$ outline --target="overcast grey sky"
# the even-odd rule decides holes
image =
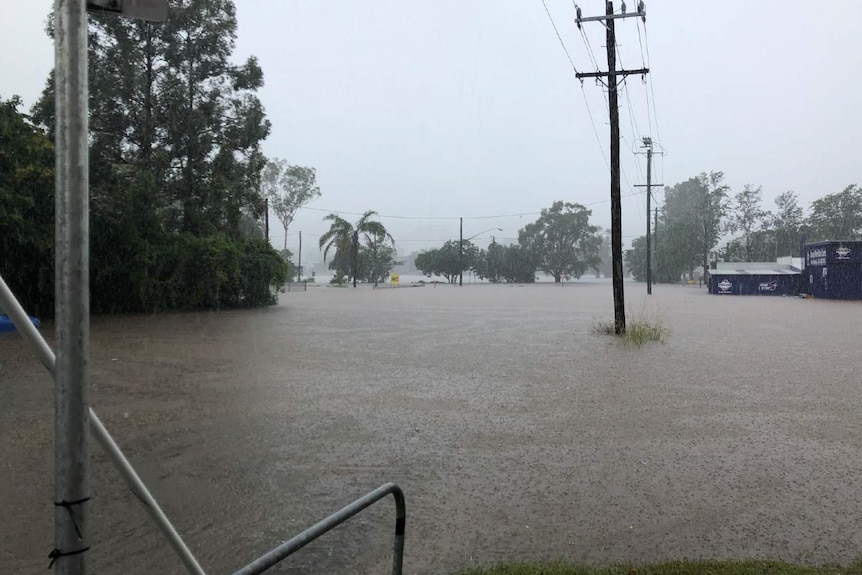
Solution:
[[[372,209],[391,215],[453,217],[536,212],[556,199],[591,204],[594,224],[609,228],[609,175],[602,153],[608,154],[607,111],[603,89],[587,80],[582,91],[539,0],[236,0],[239,24],[236,59],[253,54],[260,59],[267,83],[260,95],[273,125],[264,153],[316,168],[323,194],[313,207],[354,212]],[[638,68],[643,64],[638,32],[649,50],[655,114],[646,105],[648,86],[632,76],[621,96],[623,195],[645,179],[645,160],[630,153],[634,138],[651,134],[669,153],[657,161],[656,180],[670,185],[703,171],[722,170],[735,193],[746,183],[762,185],[767,208],[781,191],[796,190],[805,203],[861,180],[857,167],[862,126],[862,34],[862,2],[745,1],[649,0],[645,30],[633,18],[616,23],[623,67]],[[28,107],[37,98],[52,64],[53,48],[42,31],[51,0],[0,0],[0,96],[22,95]],[[386,220],[402,252],[429,246],[458,235],[458,220]],[[583,72],[594,69],[569,0],[545,0],[576,66]],[[498,226],[497,237],[512,237],[535,216],[465,221],[465,237]],[[643,194],[622,199],[625,242],[645,231]],[[307,248],[325,228],[321,212],[303,210],[290,232],[304,230]],[[600,67],[606,69],[603,27],[594,22],[583,25]],[[603,12],[603,0],[579,0],[585,16]],[[599,146],[587,110],[584,93],[598,130]],[[303,249],[306,260],[316,259],[316,250]]]

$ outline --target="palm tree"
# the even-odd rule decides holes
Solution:
[[[358,258],[360,238],[364,239],[366,245],[376,253],[377,246],[388,240],[394,246],[394,239],[381,222],[372,218],[379,215],[376,211],[369,210],[362,215],[355,225],[334,213],[327,215],[322,219],[332,222],[329,230],[320,237],[319,247],[324,250],[324,263],[330,250],[334,247],[336,252],[342,254],[351,253],[353,286],[356,287],[358,274]]]

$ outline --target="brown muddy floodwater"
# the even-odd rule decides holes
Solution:
[[[667,344],[635,349],[589,332],[592,322],[611,317],[611,285],[596,281],[571,285],[430,287],[411,289],[315,289],[282,295],[280,305],[265,310],[95,318],[92,327],[92,403],[208,572],[224,575],[364,493],[391,479],[404,487],[408,508],[405,573],[442,574],[503,560],[561,558],[592,564],[686,558],[769,558],[812,563],[853,561],[862,547],[862,304],[788,298],[711,296],[696,287],[659,287],[647,303],[643,284],[627,284],[631,313],[660,317],[673,331]],[[44,573],[52,543],[52,386],[49,378],[14,333],[0,337],[0,573]],[[179,562],[94,444],[91,572],[111,574],[183,573]],[[389,499],[290,557],[273,573],[388,573],[394,513]]]

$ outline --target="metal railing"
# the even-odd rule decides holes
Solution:
[[[233,575],[254,575],[262,573],[309,543],[390,494],[395,498],[396,519],[393,549],[393,575],[402,575],[403,552],[406,520],[406,507],[403,492],[396,483],[387,483],[350,504],[265,554],[238,571]],[[102,448],[129,488],[143,505],[157,526],[180,559],[187,571],[193,575],[206,575],[204,571],[112,437],[92,408],[87,407],[89,431]],[[30,320],[27,314],[0,275],[0,306],[8,315],[23,338],[31,347],[39,361],[53,374],[56,369],[56,356]]]
[[[92,408],[87,408],[89,431],[105,452],[109,460],[119,472],[128,487],[141,502],[157,526],[181,560],[187,571],[193,575],[205,575],[204,571],[177,532],[154,498],[100,420]],[[0,275],[0,303],[25,341],[30,345],[38,359],[52,375],[56,370],[56,356],[37,330],[14,295]]]
[[[373,504],[391,494],[395,498],[396,512],[396,520],[393,547],[393,575],[402,575],[404,539],[406,523],[406,507],[403,493],[399,486],[394,483],[387,483],[348,505],[268,552],[234,573],[233,575],[257,575],[264,572],[292,554]]]

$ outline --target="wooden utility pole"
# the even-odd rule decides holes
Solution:
[[[460,224],[459,261],[459,286],[463,286],[463,223],[463,216],[460,219]]]
[[[652,168],[652,161],[654,153],[653,146],[653,140],[649,137],[643,137],[643,147],[647,149],[647,184],[643,185],[636,185],[635,187],[647,187],[646,212],[646,266],[647,294],[651,296],[653,283],[652,264],[654,260],[652,245],[652,236],[650,228],[651,206],[652,193],[651,193],[652,187],[661,186],[664,184],[653,184],[651,180]],[[656,210],[656,226],[657,224],[657,208]]]
[[[652,292],[651,241],[650,221],[651,209],[651,184],[652,146],[652,142],[650,138],[644,138],[644,143],[647,147],[647,187],[646,210],[646,240],[647,262],[647,294],[651,296]]]
[[[269,200],[267,197],[265,200],[265,238],[269,244],[270,236],[269,213]]]
[[[299,238],[298,259],[298,270],[297,268],[298,280],[296,281],[302,282],[302,233],[300,229],[299,234]]]
[[[652,197],[651,192],[652,187],[662,186],[664,184],[653,184],[651,180],[652,168],[652,161],[654,153],[653,146],[653,140],[649,137],[643,137],[643,147],[647,149],[647,184],[643,185],[635,185],[635,187],[643,187],[647,188],[646,210],[646,246],[647,258],[646,265],[647,287],[647,295],[652,294],[652,283],[653,285],[652,270],[653,252],[651,248],[651,233],[650,228],[651,206],[651,201]]]
[[[605,15],[585,18],[581,17],[581,10],[576,6],[576,23],[580,29],[582,21],[603,21],[606,27],[606,42],[608,66],[608,72],[576,73],[577,78],[607,78],[610,122],[611,218],[612,269],[614,301],[615,334],[623,334],[626,329],[622,251],[620,172],[620,154],[619,143],[620,139],[617,85],[617,77],[635,74],[645,75],[649,69],[629,70],[616,70],[616,59],[615,19],[631,17],[640,17],[646,20],[643,2],[638,3],[638,12],[614,14],[613,1],[607,0]]]
[[[353,287],[356,288],[357,286],[358,264],[359,246],[359,233],[357,229],[353,235],[353,267]]]
[[[658,217],[658,206],[654,210],[654,224],[653,228],[654,240],[652,245],[653,249],[653,262],[654,260],[658,268],[657,251],[657,239]]]

